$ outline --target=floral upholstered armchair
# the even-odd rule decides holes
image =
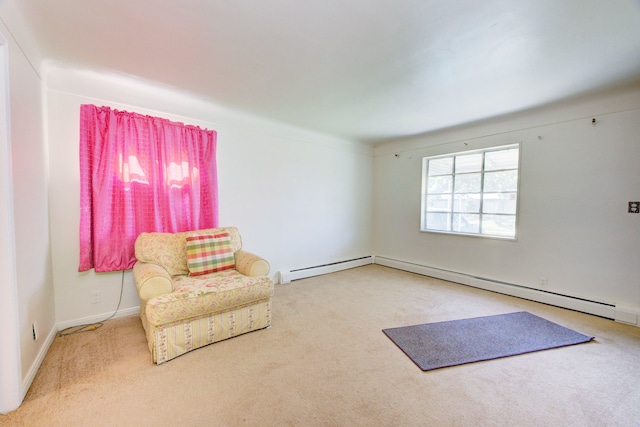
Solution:
[[[134,280],[141,300],[140,315],[154,363],[159,364],[206,345],[249,332],[269,327],[271,323],[271,300],[274,289],[273,281],[268,276],[270,267],[267,261],[242,249],[241,237],[236,227],[228,227],[176,233],[141,233],[134,244],[137,261],[133,269]]]

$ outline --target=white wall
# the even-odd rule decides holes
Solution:
[[[370,146],[355,142],[340,140],[262,121],[249,116],[237,114],[196,97],[131,79],[50,65],[46,74],[50,160],[52,246],[57,321],[62,326],[110,314],[118,302],[121,277],[119,273],[97,274],[93,272],[78,273],[79,180],[78,145],[80,104],[89,103],[164,117],[216,130],[218,134],[218,164],[220,224],[238,226],[243,237],[244,248],[265,257],[271,264],[271,275],[282,269],[300,268],[360,257],[371,254],[373,151]],[[131,275],[126,272],[122,309],[123,313],[134,312],[139,303]],[[102,303],[91,304],[92,291],[102,291]]]
[[[11,128],[12,164],[14,199],[14,211],[16,258],[18,287],[21,354],[23,376],[26,376],[43,344],[43,338],[50,334],[54,324],[53,286],[49,240],[48,162],[43,130],[41,81],[28,64],[17,52],[10,58],[11,106],[12,123]],[[37,322],[41,337],[37,342],[32,339],[32,322]]]
[[[640,199],[640,86],[621,89],[509,117],[424,136],[388,142],[375,149],[375,224],[374,253],[379,256],[538,289],[540,278],[548,278],[548,291],[597,301],[634,307],[636,314],[640,309],[640,215],[627,213],[627,202]],[[522,142],[518,239],[511,241],[420,232],[421,158],[426,156],[515,142]],[[596,126],[590,122],[595,116]]]
[[[2,296],[15,295],[16,300],[9,303],[17,305],[17,330],[7,331],[8,335],[3,334],[7,350],[19,355],[19,366],[0,365],[0,372],[3,383],[14,377],[16,368],[21,382],[19,401],[23,398],[46,352],[55,332],[55,312],[53,294],[53,282],[50,253],[48,197],[48,164],[46,144],[44,136],[41,80],[12,36],[12,32],[2,23],[0,27],[0,33],[7,39],[9,82],[8,123],[2,122],[2,132],[7,134],[6,145],[1,146],[3,162],[2,180],[8,180],[5,187],[13,197],[5,206],[4,194],[2,202],[3,216],[8,218],[11,229],[0,231],[4,249],[9,251],[2,264],[4,278],[8,275],[11,279],[0,284],[3,288]],[[3,19],[14,12],[4,3],[0,14]],[[39,336],[37,340],[32,339],[32,322],[37,322]],[[9,402],[8,407],[3,400],[0,404],[2,411],[15,406],[15,402]]]
[[[13,196],[13,179],[11,169],[10,124],[9,82],[8,77],[9,62],[8,43],[5,37],[0,33],[0,206],[0,333],[5,339],[5,344],[0,349],[0,410],[0,414],[6,413],[16,408],[21,400],[20,394],[21,384],[20,343],[19,337],[17,283],[15,259],[14,209]]]

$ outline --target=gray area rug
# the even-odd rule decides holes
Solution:
[[[424,371],[474,362],[499,358],[548,349],[588,342],[594,338],[574,331],[527,312],[517,312],[506,314],[386,329],[382,330],[400,349]]]

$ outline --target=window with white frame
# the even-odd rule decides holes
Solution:
[[[423,172],[421,226],[422,231],[484,236],[511,239],[515,239],[517,218],[520,144],[516,144],[491,148],[423,158]]]

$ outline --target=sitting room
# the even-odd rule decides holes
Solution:
[[[303,4],[287,0],[251,1],[0,0],[0,329],[7,342],[0,349],[0,425],[636,425],[640,415],[640,212],[640,4],[630,0],[434,1],[333,0]],[[583,342],[443,364],[426,369],[392,337],[394,328],[443,324],[526,312],[587,338]],[[106,149],[127,122],[126,145]],[[216,245],[214,262],[195,244]],[[172,157],[178,134],[185,149]],[[88,108],[105,121],[86,121]],[[459,341],[447,331],[445,345]],[[147,132],[147,122],[164,131]]]

